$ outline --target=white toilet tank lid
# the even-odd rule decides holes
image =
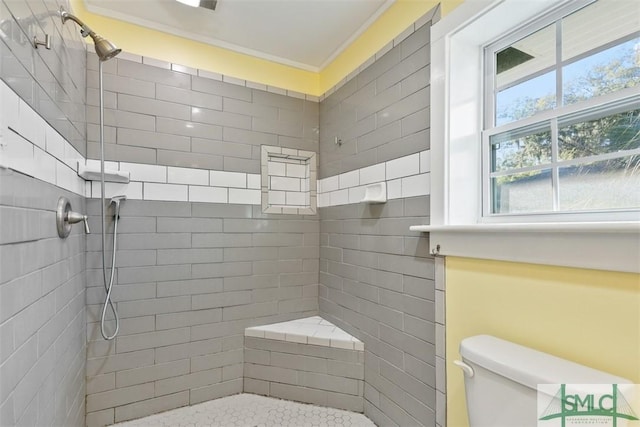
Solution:
[[[545,353],[488,335],[479,335],[463,339],[460,345],[460,353],[464,361],[470,362],[511,380],[534,389],[540,384],[631,384],[630,380],[601,371]]]

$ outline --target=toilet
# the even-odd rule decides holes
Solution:
[[[479,335],[463,339],[460,345],[460,354],[463,360],[453,362],[464,371],[466,400],[470,427],[532,427],[545,426],[545,421],[538,424],[539,412],[537,400],[537,384],[633,384],[629,380],[600,371],[529,348],[488,335]],[[549,396],[550,402],[553,396]]]

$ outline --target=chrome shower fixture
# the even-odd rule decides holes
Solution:
[[[121,201],[125,201],[127,199],[126,195],[120,195],[112,197],[109,204],[115,204],[115,211],[114,216],[118,218],[119,217],[120,205]]]
[[[119,209],[120,202],[126,200],[128,196],[124,195],[119,195],[111,198],[110,203],[111,204],[115,203],[116,204],[116,208]]]
[[[118,48],[106,39],[96,33],[92,30],[77,17],[65,11],[62,6],[60,9],[60,14],[63,24],[68,20],[72,20],[81,27],[80,34],[85,38],[89,35],[93,40],[96,53],[100,61],[106,61],[114,57],[120,53],[121,49]]]
[[[111,297],[113,289],[116,265],[117,241],[120,205],[126,199],[126,195],[118,195],[111,198],[108,205],[115,204],[113,238],[113,249],[111,261],[110,273],[107,277],[105,237],[105,225],[104,204],[101,198],[102,240],[102,252],[103,258],[102,263],[104,284],[106,293],[101,316],[101,333],[104,339],[111,340],[117,336],[119,330],[120,320],[115,306]],[[115,323],[114,331],[111,335],[106,332],[106,315],[108,307],[111,309]],[[104,186],[101,190],[104,191]]]

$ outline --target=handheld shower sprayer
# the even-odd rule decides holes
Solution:
[[[85,38],[88,36],[92,38],[94,43],[96,53],[98,56],[100,61],[107,61],[117,55],[122,51],[106,39],[96,33],[88,27],[85,23],[75,16],[65,11],[63,7],[61,7],[59,12],[64,25],[69,19],[80,26],[80,34]]]
[[[106,263],[104,260],[104,245],[103,248],[103,274],[106,294],[101,317],[101,333],[104,338],[108,340],[115,338],[119,330],[119,316],[111,298],[111,296],[113,289],[116,264],[117,239],[118,223],[119,219],[120,203],[126,199],[126,195],[119,195],[111,198],[108,205],[115,204],[114,217],[113,248],[111,263],[111,268],[110,275],[107,276],[106,267]],[[114,318],[115,323],[114,332],[110,335],[107,333],[105,324],[106,320],[107,307],[110,307]],[[103,222],[103,230],[105,229]],[[104,203],[101,204],[104,208]]]

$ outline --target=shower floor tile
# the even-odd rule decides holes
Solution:
[[[135,420],[117,424],[114,426],[125,427],[207,427],[211,426],[230,427],[267,427],[271,426],[304,427],[336,427],[340,426],[365,427],[375,427],[374,423],[362,414],[345,411],[250,394],[238,394],[187,407],[177,409]]]

